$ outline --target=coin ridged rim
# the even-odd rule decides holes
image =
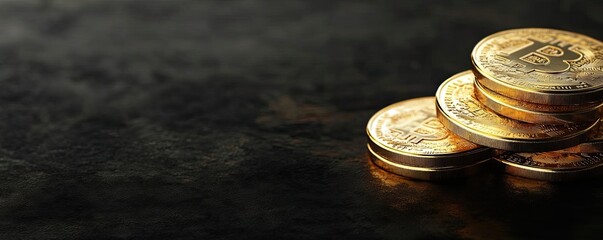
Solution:
[[[511,29],[502,31],[489,35],[478,42],[473,49],[470,57],[472,65],[472,69],[477,80],[484,86],[494,91],[507,93],[510,97],[519,100],[536,103],[561,105],[568,104],[579,104],[600,101],[603,96],[603,85],[598,88],[592,89],[580,89],[569,92],[543,90],[539,91],[523,88],[509,84],[499,80],[492,76],[487,74],[485,70],[479,67],[475,59],[479,47],[491,39],[501,35],[520,30],[537,30],[556,31],[572,35],[576,35],[598,43],[603,45],[601,41],[585,35],[578,33],[563,30],[544,28],[522,28],[520,29]]]
[[[524,89],[524,92],[520,92],[516,89],[511,89],[497,86],[496,84],[491,84],[493,81],[484,76],[476,68],[472,69],[477,81],[484,86],[494,91],[500,92],[504,92],[510,96],[507,96],[517,100],[540,104],[558,105],[587,104],[599,101],[603,96],[603,88],[594,90],[587,92],[582,92],[589,94],[567,93],[560,94],[548,93],[543,93]]]
[[[524,140],[497,136],[485,133],[473,128],[464,125],[444,112],[438,99],[445,85],[463,75],[470,74],[470,71],[463,71],[450,77],[440,85],[436,93],[436,116],[444,126],[457,135],[476,144],[484,146],[518,152],[540,152],[558,150],[577,145],[587,139],[589,131],[596,127],[600,122],[598,118],[594,123],[580,131],[577,131],[572,134],[546,139]],[[484,106],[481,102],[477,101],[478,104],[487,111],[491,111]],[[506,118],[499,115],[496,115],[502,118]],[[508,119],[511,121],[518,121],[516,120]]]
[[[428,168],[416,167],[400,164],[386,159],[375,152],[374,152],[369,143],[367,144],[368,154],[373,163],[385,170],[392,173],[406,177],[416,179],[430,181],[445,180],[466,177],[480,172],[480,169],[486,166],[486,163],[491,161],[491,158],[486,159],[470,165],[459,167]]]
[[[497,157],[493,157],[493,159],[505,165],[505,172],[509,173],[509,174],[521,177],[539,180],[556,182],[557,181],[568,181],[579,180],[599,176],[603,171],[603,164],[600,164],[584,168],[564,170],[555,170],[525,166],[520,164],[510,162],[506,160]]]
[[[523,88],[497,80],[492,76],[487,76],[487,74],[483,74],[484,71],[480,68],[474,58],[477,54],[478,48],[486,42],[498,36],[508,34],[509,32],[526,31],[554,31],[567,34],[568,35],[575,35],[597,43],[603,46],[603,42],[599,40],[583,34],[578,33],[565,30],[556,29],[548,28],[519,28],[515,29],[510,29],[497,32],[492,34],[485,37],[476,44],[473,49],[471,53],[471,60],[472,64],[482,75],[490,80],[495,81],[506,87],[515,89],[515,90],[523,92],[527,92],[556,94],[560,94],[565,95],[564,91],[552,91],[548,90],[537,91]],[[576,89],[568,93],[589,92],[594,90],[603,91],[603,86],[602,84],[599,88],[583,89]]]
[[[370,134],[367,130],[368,140],[368,144],[373,151],[395,163],[416,167],[457,167],[469,165],[491,157],[493,153],[493,149],[481,146],[478,148],[463,152],[446,154],[430,155],[423,155],[403,152],[386,146],[380,143],[370,135]]]
[[[479,145],[511,151],[522,152],[538,152],[559,150],[580,144],[582,142],[587,138],[587,134],[590,130],[598,125],[598,121],[587,128],[581,131],[561,137],[548,140],[522,140],[492,136],[486,136],[487,134],[471,128],[467,127],[460,123],[454,120],[444,112],[438,104],[436,109],[437,113],[437,117],[445,127],[459,136]]]
[[[512,99],[497,93],[481,85],[478,80],[474,82],[475,92],[475,96],[480,102],[491,110],[503,116],[514,119],[530,123],[551,124],[558,124],[578,122],[584,122],[592,119],[601,117],[601,113],[600,108],[603,107],[603,102],[598,103],[598,105],[588,107],[571,112],[566,111],[554,112],[540,112],[527,109],[505,102],[507,99],[511,101],[519,101],[521,100]],[[537,103],[529,103],[533,105]]]
[[[388,147],[384,146],[369,136],[369,144],[375,152],[393,162],[400,164],[416,167],[459,167],[469,165],[491,157],[492,155],[493,149],[485,147],[481,147],[476,149],[459,153],[434,155],[423,155],[408,153],[393,152],[387,149]]]

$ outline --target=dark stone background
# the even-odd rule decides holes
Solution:
[[[439,1],[261,1],[243,0],[213,1],[53,0],[4,0],[0,2],[0,230],[0,239],[333,239],[540,238],[599,238],[603,233],[603,187],[598,179],[577,183],[551,184],[488,172],[461,182],[438,183],[414,182],[386,173],[370,164],[365,153],[365,123],[374,112],[391,103],[414,97],[431,95],[446,77],[469,68],[469,53],[476,42],[490,33],[514,27],[549,27],[567,29],[603,39],[602,1]]]

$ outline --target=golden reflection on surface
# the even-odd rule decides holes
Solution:
[[[481,214],[478,212],[473,211],[469,212],[466,210],[464,205],[455,203],[441,204],[441,211],[449,214],[465,223],[463,227],[457,230],[456,232],[461,238],[474,239],[481,239],[488,238],[492,239],[493,237],[503,239],[507,239],[509,238],[502,223],[496,219],[480,216]]]
[[[524,178],[507,174],[503,176],[505,182],[508,186],[510,191],[517,192],[540,193],[545,193],[551,191],[553,187],[551,183],[545,181],[535,180]]]
[[[385,203],[402,214],[408,214],[407,211],[419,208],[427,208],[434,211],[433,215],[424,216],[419,216],[418,222],[428,223],[425,226],[439,226],[441,229],[432,229],[436,231],[441,231],[445,233],[452,231],[461,238],[476,239],[481,239],[490,238],[494,236],[498,238],[509,238],[507,232],[502,223],[497,220],[487,216],[486,211],[478,206],[470,205],[464,198],[465,194],[457,194],[447,191],[448,185],[409,179],[386,171],[376,165],[372,162],[367,154],[366,159],[371,176],[379,182],[382,188],[380,189]],[[459,221],[458,222],[462,223],[458,225],[450,223]],[[520,182],[520,180],[515,180],[515,182]]]

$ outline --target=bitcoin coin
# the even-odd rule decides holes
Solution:
[[[603,43],[590,37],[575,33],[552,29],[528,28],[509,30],[493,34],[480,41],[473,50],[471,57],[474,72],[478,81],[485,87],[502,95],[522,101],[544,104],[556,105],[577,104],[601,101],[603,97]]]
[[[436,94],[437,116],[443,125],[456,134],[474,143],[484,146],[518,152],[537,152],[557,150],[576,145],[585,140],[590,130],[598,126],[598,119],[588,122],[556,125],[534,124],[522,122],[498,115],[481,104],[474,96],[474,76],[469,70],[453,76],[441,84]]]
[[[370,144],[367,144],[370,159],[378,166],[390,172],[403,176],[415,179],[435,181],[438,180],[443,180],[466,177],[478,173],[482,169],[486,167],[489,159],[479,161],[470,165],[458,167],[447,167],[433,168],[417,167],[400,164],[389,160],[378,154],[373,150]]]
[[[551,151],[553,152],[525,153],[501,152],[494,158],[505,165],[505,171],[513,175],[529,178],[548,181],[561,181],[576,180],[600,175],[603,171],[603,152],[589,153]]]
[[[591,121],[600,117],[600,110],[603,105],[603,102],[578,105],[549,105],[526,102],[506,97],[490,90],[484,87],[477,81],[475,81],[475,96],[482,104],[500,115],[513,119],[530,123],[549,124],[563,124],[567,123]]]
[[[367,127],[368,143],[377,154],[395,163],[418,167],[437,167],[460,166],[474,163],[490,157],[492,153],[491,149],[479,146],[457,136],[446,129],[436,117],[435,102],[435,97],[423,97],[404,101],[393,104],[379,111],[369,120]]]
[[[598,127],[592,131],[591,132],[588,138],[588,140],[573,147],[568,148],[561,151],[568,152],[580,152],[584,153],[603,152],[603,120],[602,118],[602,123],[600,123]]]

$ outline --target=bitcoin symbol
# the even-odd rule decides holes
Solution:
[[[569,49],[573,46],[568,44],[563,44],[559,41],[553,40],[549,42],[542,42],[532,39],[528,39],[533,43],[529,45],[505,56],[508,59],[524,66],[520,71],[528,73],[534,71],[534,70],[546,73],[557,73],[567,71],[570,67],[569,61],[575,61],[582,58],[581,54]]]
[[[449,133],[445,129],[443,125],[437,119],[433,117],[429,117],[417,126],[413,128],[406,134],[401,137],[401,138],[414,144],[417,144],[423,140],[427,140],[434,141],[443,139],[447,137]],[[394,128],[391,130],[401,131],[401,129]]]

